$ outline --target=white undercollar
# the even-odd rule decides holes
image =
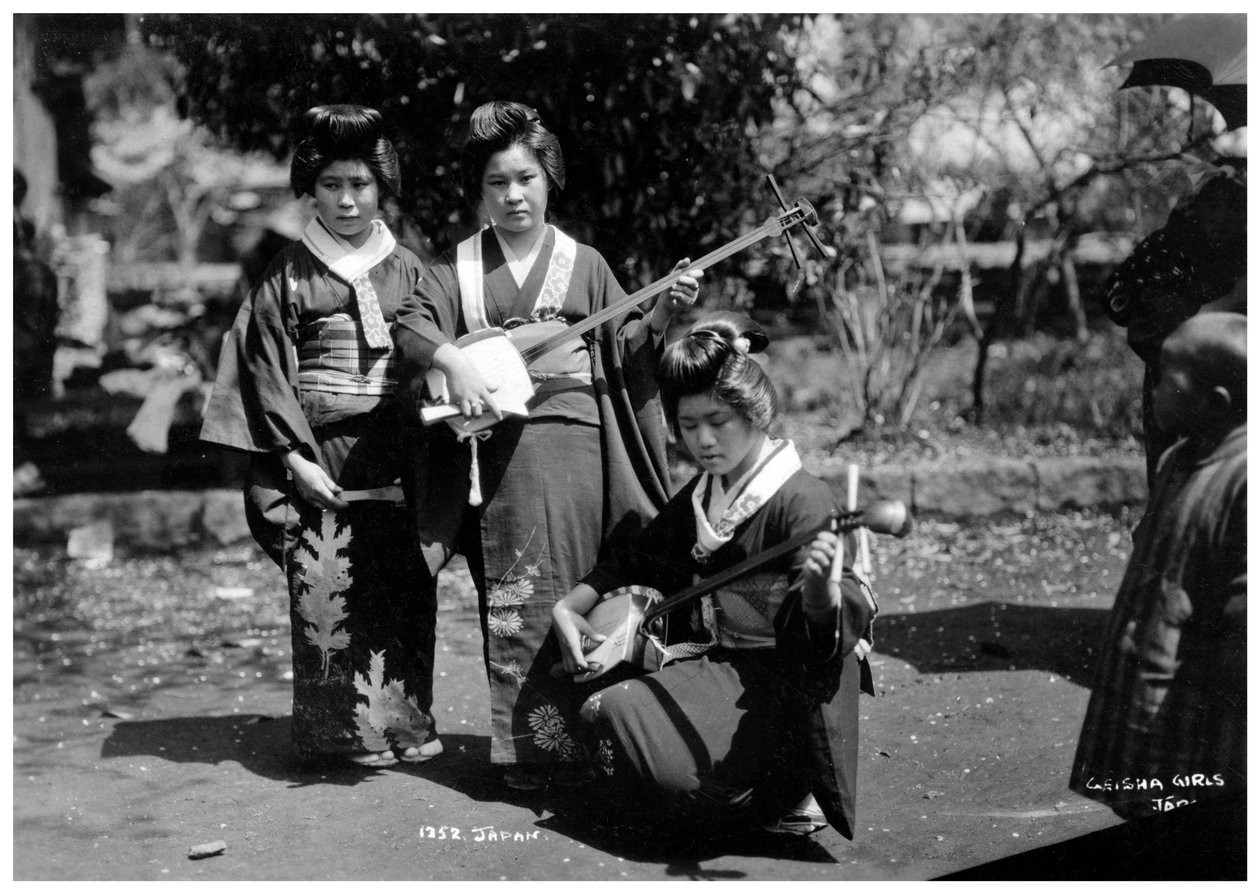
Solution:
[[[525,254],[518,257],[499,231],[497,227],[491,227],[500,245],[509,268],[518,287],[522,286],[540,253],[548,229],[546,225],[540,229],[536,240]]]

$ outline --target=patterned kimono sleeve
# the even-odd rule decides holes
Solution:
[[[243,304],[224,342],[215,382],[203,422],[201,439],[233,448],[265,453],[303,448],[310,460],[319,458],[314,435],[297,396],[297,362],[294,343],[284,322],[287,298],[284,283],[288,268],[283,256],[272,263],[271,269]]]

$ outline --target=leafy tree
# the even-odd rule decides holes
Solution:
[[[750,219],[764,218],[755,135],[773,117],[773,102],[796,88],[797,71],[783,44],[801,17],[749,15],[169,15],[145,16],[142,27],[151,44],[172,51],[184,65],[182,100],[187,114],[243,149],[265,148],[280,158],[290,151],[304,110],[319,103],[358,102],[379,108],[400,153],[404,174],[404,207],[440,249],[467,232],[473,215],[458,190],[460,133],[474,107],[490,99],[512,99],[533,105],[562,142],[567,166],[567,187],[552,203],[557,223],[599,248],[634,281],[662,275],[673,260],[734,237]]]
[[[903,328],[900,319],[945,321],[952,312],[981,342],[972,390],[976,419],[983,415],[985,367],[989,348],[997,338],[1028,327],[1053,287],[1061,291],[1080,337],[1086,336],[1084,308],[1072,259],[1080,235],[1091,230],[1132,229],[1142,216],[1160,221],[1190,183],[1184,168],[1208,150],[1206,109],[1178,106],[1150,91],[1116,91],[1123,73],[1103,71],[1108,61],[1164,19],[1153,15],[862,15],[821,18],[792,51],[802,69],[800,89],[783,105],[773,133],[777,177],[806,193],[820,195],[839,262],[815,272],[818,301],[850,363],[857,357],[861,412],[867,423],[886,416],[905,422],[917,393],[923,353],[936,343],[937,325]],[[875,234],[886,232],[908,201],[969,195],[975,190],[987,197],[976,213],[964,217],[962,208],[922,234],[922,257],[937,259],[901,273],[884,268]],[[1016,244],[1016,253],[992,313],[982,328],[969,304],[973,281],[964,249],[982,228]],[[959,272],[945,308],[921,284],[939,276],[941,257],[951,255]],[[1048,258],[1028,261],[1029,228],[1042,229],[1051,243]],[[873,351],[871,339],[881,339],[888,350]],[[853,331],[859,320],[868,326],[864,336]],[[866,353],[848,350],[865,341]],[[896,308],[913,295],[912,308]]]

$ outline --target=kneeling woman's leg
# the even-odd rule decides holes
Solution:
[[[642,799],[645,783],[678,808],[696,807],[744,813],[753,805],[753,791],[773,790],[793,804],[809,790],[804,779],[785,758],[789,747],[781,678],[773,653],[756,654],[717,650],[704,656],[670,665],[662,671],[608,687],[587,699],[580,714],[592,732],[590,743],[598,768],[617,795]]]

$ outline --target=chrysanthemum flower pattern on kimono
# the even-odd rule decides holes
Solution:
[[[491,608],[488,614],[487,623],[492,634],[502,637],[508,637],[517,633],[522,629],[523,623],[521,616],[516,610],[508,608]]]
[[[487,594],[488,612],[487,625],[492,635],[503,637],[510,637],[520,632],[524,623],[518,608],[534,595],[534,580],[540,574],[540,565],[536,562],[525,566],[523,575],[506,574]],[[518,561],[524,555],[524,551],[516,551]],[[534,537],[531,531],[530,541]]]
[[[567,730],[561,712],[553,705],[544,703],[529,713],[528,718],[529,725],[534,731],[533,741],[535,745],[544,750],[555,752],[566,758],[577,759],[581,756],[578,746]]]

